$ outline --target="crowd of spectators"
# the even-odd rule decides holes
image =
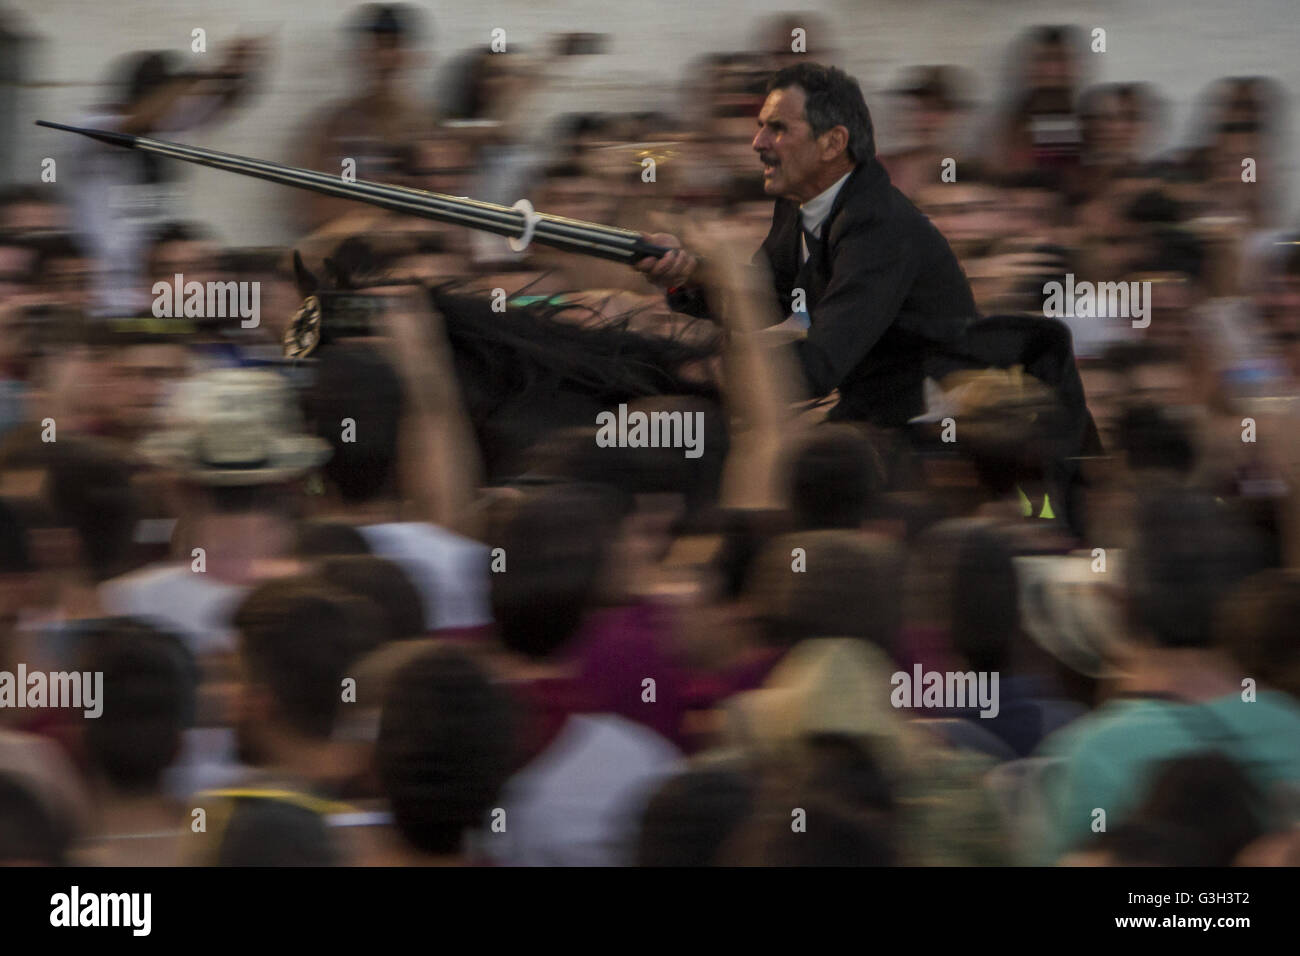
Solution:
[[[441,284],[623,320],[644,335],[696,334],[633,269],[358,206],[285,190],[295,243],[277,248],[237,248],[185,216],[181,168],[86,139],[54,184],[17,184],[0,200],[0,671],[101,673],[104,711],[0,706],[0,863],[127,865],[997,865],[1300,865],[1300,565],[1300,240],[1278,172],[1289,101],[1267,77],[1212,77],[1180,148],[1159,89],[1146,82],[1092,82],[1080,29],[1042,26],[1016,38],[1008,54],[1011,88],[989,114],[972,77],[952,66],[916,67],[867,101],[896,131],[877,140],[891,179],[948,237],[985,315],[1044,316],[1045,282],[1150,282],[1150,318],[1066,316],[1103,454],[1082,460],[1066,501],[1024,449],[1045,447],[1016,375],[987,377],[960,412],[982,439],[945,444],[933,422],[897,443],[782,402],[765,362],[725,336],[706,370],[721,403],[663,395],[644,404],[707,419],[699,463],[672,449],[597,449],[595,426],[544,433],[503,476],[458,384],[457,342],[430,298],[394,282]],[[539,211],[651,232],[689,213],[737,248],[757,249],[772,220],[751,141],[770,72],[801,55],[834,62],[828,25],[791,16],[766,24],[749,50],[704,56],[690,72],[688,106],[648,101],[641,113],[562,115],[537,134],[526,123],[556,55],[599,55],[599,38],[570,35],[552,49],[462,55],[445,102],[413,102],[401,91],[434,21],[405,6],[366,5],[347,22],[357,93],[304,119],[301,156],[263,157],[388,183],[508,203],[527,194]],[[248,104],[270,52],[243,40],[212,74],[187,73],[161,52],[131,56],[83,125],[174,138]],[[390,305],[366,336],[323,345],[311,363],[283,364],[279,344],[305,290],[293,252],[323,276],[360,243]],[[259,283],[260,321],[152,315],[153,284],[186,280]],[[995,675],[996,706],[899,703],[898,676]],[[808,27],[808,53],[789,52],[792,25]]]

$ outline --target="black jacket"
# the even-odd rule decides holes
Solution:
[[[961,351],[966,325],[977,313],[970,286],[948,243],[928,219],[891,183],[885,169],[874,158],[856,166],[838,194],[807,262],[801,266],[801,224],[798,202],[785,199],[776,200],[772,227],[758,255],[766,257],[783,310],[790,314],[796,289],[802,289],[811,323],[807,338],[795,344],[807,381],[819,397],[839,388],[841,397],[829,418],[865,420],[884,426],[899,426],[923,410],[923,378],[948,368],[939,357]],[[668,297],[672,308],[697,314],[706,312],[701,294],[684,289]]]

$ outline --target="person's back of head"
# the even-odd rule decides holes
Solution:
[[[1129,820],[1112,829],[1095,835],[1094,839],[1079,847],[1062,861],[1063,865],[1186,867],[1204,865],[1204,851],[1194,834],[1190,834],[1181,827],[1167,823]]]
[[[582,485],[556,485],[531,493],[508,505],[488,543],[504,552],[505,571],[491,575],[491,606],[499,640],[506,649],[537,661],[551,658],[575,634],[584,614],[595,602],[621,514],[615,497],[598,487]]]
[[[1296,622],[1300,620],[1300,573],[1292,569],[1269,569],[1251,577],[1229,594],[1219,606],[1215,626],[1218,646],[1225,648],[1244,668],[1244,673],[1253,675],[1261,684],[1278,688],[1300,701],[1300,646],[1295,639]]]
[[[812,435],[793,450],[789,467],[790,503],[797,528],[810,530],[839,528],[856,528],[873,515],[876,499],[883,487],[883,470],[874,448],[863,434],[849,425],[827,425],[815,429]]]
[[[327,817],[316,809],[292,801],[267,797],[249,796],[234,799],[234,805],[219,836],[220,840],[215,849],[215,857],[204,862],[220,867],[320,867],[337,865],[341,862],[339,850],[329,831]]]
[[[88,763],[112,788],[123,793],[148,793],[158,791],[163,773],[178,757],[184,732],[195,720],[198,679],[198,666],[180,638],[133,619],[116,619],[103,622],[81,635],[81,670],[103,675],[102,714],[84,724],[84,744]]]
[[[384,626],[377,638],[377,643],[420,637],[425,633],[425,610],[420,592],[403,569],[394,562],[372,555],[341,555],[326,558],[317,565],[316,576],[332,589],[369,600],[381,613]]]
[[[746,820],[753,807],[756,788],[754,782],[742,772],[702,767],[671,777],[651,798],[641,820],[637,860],[639,866],[710,866],[719,864],[725,844]]]
[[[773,819],[758,865],[785,867],[811,867],[892,866],[898,858],[888,829],[876,815],[848,809],[817,795],[804,801],[803,809],[809,822],[809,829],[805,832],[795,832],[789,819]]]
[[[334,345],[321,351],[312,385],[303,395],[305,417],[316,435],[330,443],[333,453],[322,469],[345,503],[365,503],[392,493],[396,475],[399,433],[404,400],[400,379],[392,364],[371,346],[350,343]]]
[[[1140,806],[1134,811],[1133,818],[1143,822],[1176,826],[1192,837],[1203,851],[1198,865],[1227,867],[1252,842],[1265,834],[1269,814],[1265,796],[1240,763],[1222,751],[1205,751],[1166,761],[1157,771]]]
[[[1129,468],[1135,471],[1161,470],[1176,475],[1187,476],[1196,464],[1197,451],[1190,425],[1160,406],[1148,403],[1139,403],[1127,407],[1122,414],[1118,427],[1118,447],[1125,452]]]
[[[1266,566],[1267,544],[1233,515],[1222,502],[1208,495],[1166,486],[1154,494],[1138,496],[1136,543],[1127,561],[1132,620],[1160,648],[1206,648],[1211,644],[1213,615],[1218,602],[1238,583]]]
[[[893,790],[883,768],[870,747],[863,740],[844,733],[823,733],[807,735],[801,742],[801,759],[807,784],[820,791],[832,795],[853,807],[888,814],[895,810]]]
[[[885,769],[867,744],[859,738],[841,733],[820,733],[804,737],[766,768],[768,779],[754,817],[728,848],[729,862],[751,865],[798,866],[888,866],[897,863],[899,855],[895,822],[896,799]]]
[[[600,483],[634,496],[671,495],[679,497],[688,523],[695,520],[717,501],[729,440],[724,412],[718,403],[695,395],[664,395],[631,400],[627,404],[628,417],[641,413],[648,425],[648,446],[608,445],[600,441],[600,434],[584,428],[562,430],[540,445],[536,453],[538,465],[549,474],[574,481]]]
[[[0,772],[0,866],[64,866],[71,835],[60,822],[58,813],[43,802],[36,789],[30,786],[20,775]]]
[[[408,844],[427,855],[452,856],[463,852],[466,832],[481,824],[517,761],[513,714],[508,696],[465,652],[436,646],[403,667],[386,691],[374,758],[383,790],[390,803],[397,829]]]
[[[83,557],[95,581],[102,581],[129,570],[133,564],[134,530],[142,512],[142,499],[132,483],[133,466],[123,454],[110,444],[75,438],[50,444],[60,450],[50,456],[47,489],[47,496],[57,521],[77,532]]]
[[[745,587],[758,607],[758,618],[768,645],[788,648],[808,638],[857,637],[892,655],[895,651],[901,620],[902,553],[898,546],[883,537],[850,531],[832,530],[783,535],[769,544],[757,562]]]
[[[269,693],[262,716],[304,738],[321,742],[331,736],[342,697],[342,682],[351,663],[373,648],[378,613],[368,601],[349,595],[335,593],[316,582],[296,577],[267,581],[247,595],[234,615],[234,624],[240,635],[240,650],[248,683]]]

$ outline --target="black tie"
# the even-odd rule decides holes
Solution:
[[[801,226],[804,238],[808,251],[808,259],[811,261],[819,256],[822,250],[822,244],[821,240],[805,227]]]

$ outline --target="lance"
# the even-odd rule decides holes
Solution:
[[[482,201],[367,181],[347,181],[338,176],[203,148],[178,144],[136,135],[37,121],[39,126],[80,134],[101,142],[354,201],[367,203],[384,209],[506,236],[515,251],[521,251],[533,242],[563,250],[632,265],[643,257],[661,257],[671,250],[645,241],[638,232],[535,212],[526,199],[510,207]]]

